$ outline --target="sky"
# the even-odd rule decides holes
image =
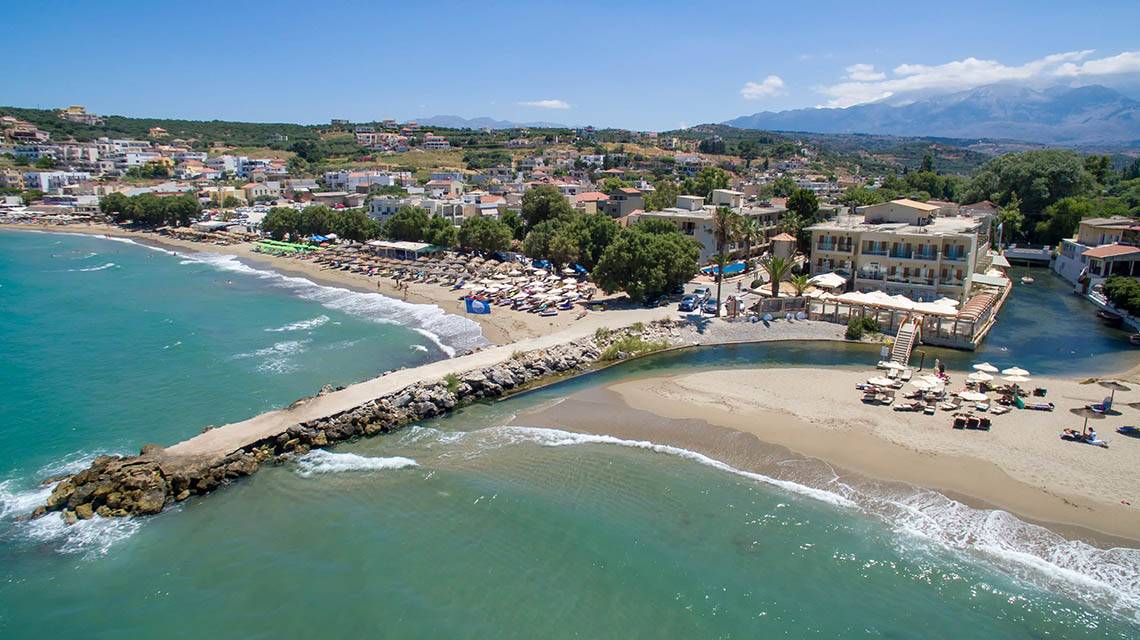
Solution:
[[[322,123],[336,117],[359,121],[420,118],[440,114],[664,131],[758,112],[826,106],[841,107],[912,92],[951,91],[1000,82],[1052,85],[1107,84],[1140,99],[1140,1],[1103,0],[1095,4],[1033,0],[939,3],[927,9],[914,2],[677,2],[671,1],[480,2],[218,1],[168,2],[38,0],[4,3],[6,28],[0,42],[0,105],[53,108],[79,103],[98,114],[276,122]]]

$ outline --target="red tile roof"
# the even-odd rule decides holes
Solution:
[[[1089,258],[1096,258],[1100,259],[1119,256],[1140,253],[1140,247],[1130,246],[1113,243],[1108,245],[1099,246],[1084,252],[1083,255]]]

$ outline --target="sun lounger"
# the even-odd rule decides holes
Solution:
[[[966,425],[966,429],[975,430],[979,428],[980,424],[980,419],[972,415],[967,417]]]
[[[1054,411],[1055,406],[1051,401],[1046,403],[1039,403],[1025,404],[1026,409],[1042,411]]]
[[[931,404],[926,404],[923,408],[923,413],[926,415],[934,415],[936,412],[936,408],[934,404],[930,403]]]
[[[959,414],[954,417],[952,428],[957,429],[964,429],[966,425],[967,421],[967,417],[963,414]]]
[[[974,405],[976,411],[983,412],[988,411],[989,407],[989,402],[979,402]]]
[[[897,369],[892,368],[887,371],[886,378],[893,380],[898,379],[899,373]]]
[[[910,369],[906,369],[901,372],[899,380],[906,382],[910,381],[913,375],[913,371]]]
[[[987,431],[990,430],[991,422],[990,418],[986,417],[980,417],[979,420],[978,429]]]
[[[1112,402],[1110,398],[1106,397],[1101,403],[1088,405],[1088,407],[1095,412],[1100,413],[1106,413],[1111,411],[1112,406]]]
[[[990,413],[994,415],[1001,415],[1007,413],[1011,411],[1010,407],[1006,406],[996,406],[991,409]]]

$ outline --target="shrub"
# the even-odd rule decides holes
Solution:
[[[454,373],[449,373],[444,378],[444,382],[448,391],[453,394],[456,394],[460,385],[460,378]]]
[[[611,361],[619,359],[621,354],[634,355],[644,354],[663,349],[669,346],[667,341],[647,341],[636,335],[628,335],[620,338],[603,351],[599,359],[603,361]]]
[[[874,334],[879,332],[879,328],[877,324],[873,319],[865,317],[857,318],[854,317],[849,320],[845,334],[845,337],[850,340],[858,340],[862,338],[865,333],[869,333]]]
[[[764,283],[762,279],[756,278],[751,283],[750,288],[755,289],[761,288]]]
[[[613,333],[612,329],[604,327],[599,327],[595,333],[595,338],[596,342],[601,343],[607,341],[611,337]]]
[[[1140,281],[1133,278],[1121,276],[1111,276],[1105,283],[1103,288],[1106,297],[1112,304],[1132,315],[1140,315]]]

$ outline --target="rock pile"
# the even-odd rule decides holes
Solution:
[[[105,517],[159,514],[166,505],[209,492],[230,481],[254,473],[262,463],[272,459],[279,461],[345,440],[393,431],[409,424],[446,413],[462,403],[485,398],[494,398],[544,382],[560,374],[576,371],[597,363],[604,349],[618,339],[636,333],[647,339],[669,338],[669,323],[657,323],[609,332],[600,332],[594,337],[541,350],[515,354],[496,365],[452,375],[442,380],[417,383],[339,414],[291,426],[277,436],[253,443],[220,458],[194,459],[166,455],[159,445],[146,445],[137,457],[100,456],[88,469],[59,481],[45,504],[37,508],[32,517],[60,510],[68,523],[98,515]],[[321,389],[321,395],[333,391],[327,387]]]

